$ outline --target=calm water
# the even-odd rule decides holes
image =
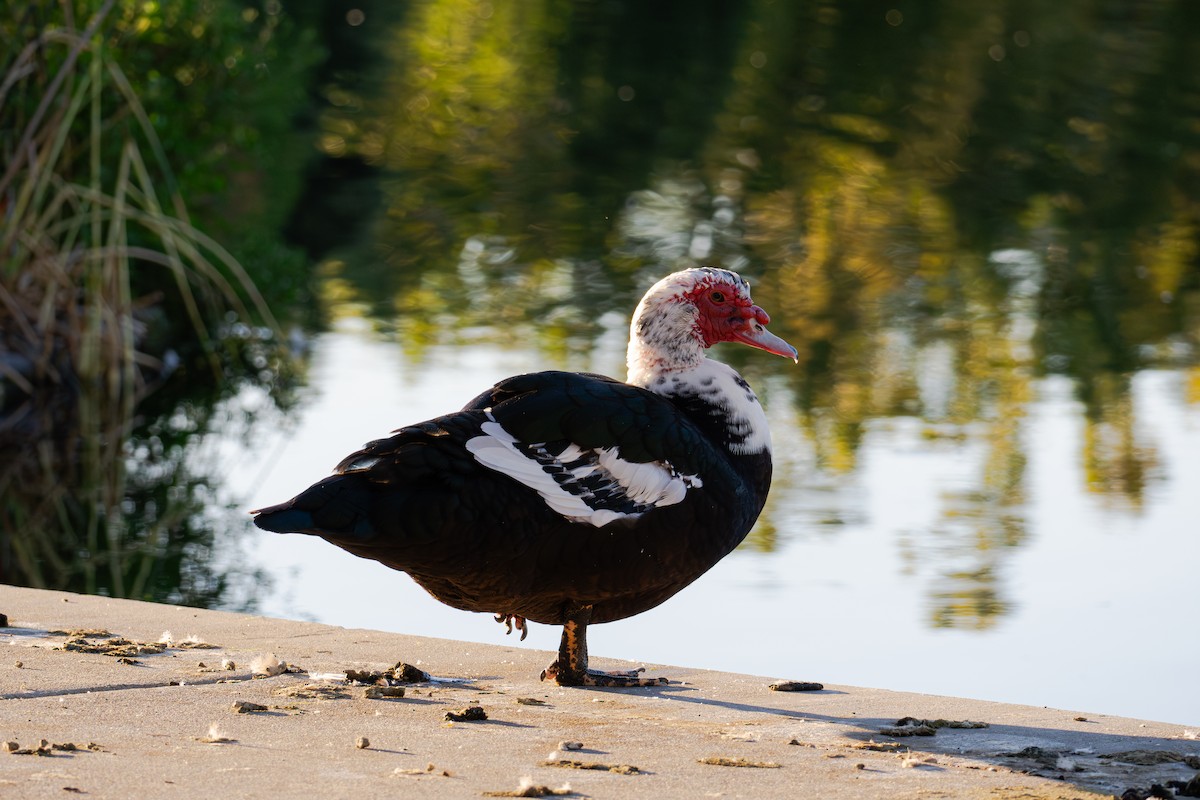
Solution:
[[[1018,438],[1028,447],[1020,506],[990,512],[985,489],[995,447],[993,426],[969,426],[952,437],[914,416],[875,421],[864,430],[853,470],[823,468],[818,445],[798,422],[783,374],[791,365],[767,360],[772,375],[757,379],[768,404],[780,465],[770,503],[749,542],[669,603],[636,618],[595,628],[591,648],[596,655],[792,678],[950,694],[1194,724],[1200,723],[1200,695],[1194,688],[1200,645],[1189,633],[1197,610],[1194,571],[1200,551],[1194,523],[1200,474],[1200,409],[1188,402],[1187,373],[1149,370],[1134,379],[1130,397],[1140,447],[1153,454],[1154,476],[1137,506],[1090,489],[1086,454],[1090,432],[1069,381],[1054,376],[1032,382]],[[469,399],[482,384],[545,364],[538,351],[483,345],[439,348],[417,363],[398,344],[349,328],[319,338],[313,355],[310,392],[296,415],[258,430],[253,453],[223,441],[232,497],[248,508],[277,500],[322,477],[354,444]],[[336,624],[551,650],[557,646],[558,629],[535,625],[521,646],[487,616],[454,611],[437,603],[406,577],[307,537],[259,534],[246,552],[272,576],[272,590],[260,599],[262,612]],[[620,353],[602,347],[579,368],[618,371]]]
[[[644,287],[670,270],[705,262],[742,270],[778,332],[801,351],[800,366],[737,347],[720,353],[753,383],[771,416],[778,470],[769,506],[745,545],[692,588],[645,616],[595,629],[595,655],[1004,700],[1200,725],[1197,565],[1200,558],[1200,5],[1190,0],[1066,0],[1056,4],[792,2],[706,3],[425,2],[367,9],[329,37],[336,60],[317,77],[320,167],[288,230],[312,253],[321,324],[299,361],[300,385],[280,387],[273,373],[190,400],[152,394],[118,459],[82,470],[81,486],[119,471],[124,502],[104,510],[110,529],[50,533],[63,516],[39,493],[5,495],[5,520],[47,520],[12,526],[0,554],[5,580],[504,644],[502,625],[437,605],[406,578],[314,540],[256,533],[244,511],[284,499],[326,474],[349,450],[396,427],[456,408],[496,379],[529,369],[568,368],[622,375],[627,319]],[[523,647],[555,648],[556,632],[537,627]]]

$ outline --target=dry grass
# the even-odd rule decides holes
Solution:
[[[70,25],[42,29],[0,68],[0,302],[0,498],[0,531],[8,539],[0,555],[0,578],[50,586],[65,569],[64,553],[91,553],[87,570],[106,560],[112,573],[104,583],[120,594],[138,594],[120,565],[124,532],[120,505],[126,493],[125,447],[138,404],[169,371],[160,354],[146,349],[146,315],[164,296],[134,296],[147,271],[160,271],[158,285],[171,287],[216,378],[223,372],[212,332],[229,311],[242,320],[258,319],[277,332],[275,320],[247,274],[232,256],[191,224],[155,129],[117,62],[104,51],[102,31],[115,2],[107,0],[80,31]],[[108,550],[108,560],[93,558]]]

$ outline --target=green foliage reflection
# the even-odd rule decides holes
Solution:
[[[1153,450],[1138,441],[1128,374],[1143,367],[1191,368],[1186,402],[1197,402],[1196,349],[1200,341],[1200,6],[1185,0],[981,4],[940,2],[883,7],[863,2],[751,2],[734,15],[715,3],[655,3],[652,17],[636,3],[576,4],[550,0],[516,5],[467,0],[414,2],[390,48],[393,79],[368,116],[326,116],[327,130],[387,167],[386,207],[367,254],[338,266],[339,292],[369,298],[373,312],[397,319],[405,345],[416,355],[438,338],[527,324],[551,354],[585,353],[606,314],[626,315],[650,277],[690,263],[724,263],[756,278],[756,295],[802,354],[804,368],[789,376],[795,423],[814,448],[820,470],[848,475],[872,419],[917,416],[939,446],[982,445],[988,455],[971,491],[946,494],[942,530],[929,533],[929,545],[954,553],[958,566],[932,598],[934,624],[987,626],[1008,606],[995,587],[1004,552],[1024,540],[1026,414],[1037,378],[1068,375],[1087,411],[1087,488],[1135,508],[1156,471]],[[758,547],[788,534],[767,518]]]

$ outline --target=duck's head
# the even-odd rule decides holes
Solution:
[[[629,382],[642,383],[634,375],[695,367],[704,357],[704,350],[719,342],[737,342],[795,360],[799,357],[796,349],[766,329],[770,316],[751,300],[749,282],[733,271],[711,267],[700,267],[674,273],[662,279],[649,289],[639,304],[633,316],[628,354]]]

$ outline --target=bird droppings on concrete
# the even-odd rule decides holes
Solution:
[[[228,671],[232,671],[237,667],[231,659],[223,659],[219,665],[214,665],[210,666],[207,662],[202,661],[197,663],[197,669],[199,674],[218,673]]]
[[[215,722],[210,724],[207,734],[202,737],[197,737],[197,741],[208,744],[215,744],[236,743],[237,740],[227,737],[220,728],[218,724]]]
[[[10,749],[9,752],[14,755],[27,755],[48,756],[52,755],[53,748],[50,742],[45,739],[41,739],[36,747],[24,748],[18,747],[14,749]]]
[[[274,654],[261,654],[252,659],[250,667],[252,676],[259,678],[274,677],[282,674],[288,671],[288,664]]]
[[[555,760],[549,760],[541,762],[541,766],[586,770],[606,771],[618,774],[629,775],[642,774],[642,770],[637,766],[625,764],[612,764],[600,762],[588,762],[562,758]]]
[[[488,716],[483,708],[477,705],[472,705],[457,711],[445,711],[444,720],[451,722],[484,721],[488,719]]]
[[[312,713],[311,709],[306,708],[293,704],[288,704],[284,705],[270,705],[269,710],[281,713],[290,716],[298,716]]]
[[[895,724],[897,726],[911,725],[932,727],[936,729],[944,728],[967,729],[980,729],[989,727],[989,723],[969,720],[925,719],[919,719],[912,717],[905,717],[898,720]]]
[[[405,777],[421,777],[425,776],[448,777],[452,777],[451,771],[445,769],[439,770],[434,763],[430,762],[424,769],[410,768],[395,768],[391,774],[394,776]]]
[[[977,729],[989,727],[988,723],[967,720],[923,719],[908,716],[900,719],[893,725],[880,728],[880,734],[895,737],[924,736],[934,736],[939,728]]]
[[[784,692],[809,692],[822,691],[825,685],[817,682],[796,681],[778,681],[769,685],[768,688],[773,691]]]
[[[1069,751],[1030,746],[1019,751],[996,754],[1002,758],[1015,760],[1013,768],[1025,774],[1062,781],[1086,778],[1089,784],[1103,786],[1116,800],[1145,800],[1149,798],[1200,797],[1200,773],[1190,778],[1181,772],[1190,769],[1200,769],[1200,754],[1163,750],[1140,749],[1098,754],[1094,748],[1077,748]]]
[[[49,756],[56,752],[63,753],[73,753],[81,751],[102,752],[103,748],[92,741],[83,746],[73,742],[53,743],[43,737],[35,747],[22,748],[17,740],[4,741],[2,748],[5,752],[14,755],[26,755]]]
[[[328,700],[349,699],[351,696],[345,688],[323,683],[305,683],[290,686],[280,687],[273,691],[274,695],[299,699]]]
[[[165,645],[156,643],[138,642],[114,635],[105,631],[93,634],[69,636],[63,644],[56,648],[65,651],[104,655],[119,658],[130,658],[141,655],[152,655],[162,653],[167,649]]]
[[[1055,763],[1055,768],[1060,771],[1065,772],[1073,772],[1082,771],[1083,769],[1075,759],[1065,756],[1060,756]]]
[[[194,634],[190,634],[182,640],[176,640],[170,630],[163,632],[156,644],[162,645],[169,648],[180,649],[218,649],[218,646],[204,641],[202,638]]]
[[[1099,755],[1100,758],[1131,764],[1146,766],[1181,763],[1193,769],[1200,769],[1200,756],[1192,754],[1186,754],[1174,751],[1164,750],[1132,750]]]
[[[933,736],[937,733],[936,728],[926,725],[908,725],[906,726],[885,726],[880,728],[879,732],[883,735],[898,737],[925,736]]]
[[[558,788],[535,784],[530,776],[525,776],[521,780],[516,790],[504,791],[484,791],[482,796],[495,797],[534,797],[557,796],[568,796],[576,794],[568,783]]]
[[[1063,757],[1064,752],[1035,746],[1029,746],[1019,751],[1000,753],[999,757],[1031,761],[1042,767],[1053,769],[1057,767],[1058,760]]]
[[[232,710],[236,713],[243,714],[269,711],[266,706],[251,702],[239,700],[232,703]]]
[[[1186,782],[1178,780],[1168,780],[1161,784],[1152,784],[1148,787],[1132,787],[1115,796],[1115,800],[1157,800],[1161,798],[1184,797],[1200,797],[1200,773],[1197,776]]]
[[[749,760],[741,757],[733,758],[721,756],[710,756],[698,760],[698,763],[717,766],[749,768],[768,768],[770,769],[781,768],[780,764],[775,762],[757,761]]]
[[[409,683],[428,682],[432,680],[432,676],[427,672],[411,664],[401,661],[396,664],[392,669],[397,679]]]
[[[584,746],[582,742],[574,741],[567,741],[565,740],[558,743],[556,749],[550,752],[545,761],[552,762],[556,762],[563,758],[563,751],[569,752],[582,750]]]
[[[908,746],[895,742],[876,742],[871,740],[855,744],[849,746],[855,749],[882,752],[906,752],[909,750]]]
[[[94,628],[73,628],[69,629],[55,629],[47,631],[47,634],[53,636],[63,636],[69,639],[86,638],[114,638],[116,635],[106,629]]]
[[[429,673],[411,664],[401,661],[390,668],[378,671],[368,670],[360,670],[349,668],[345,670],[345,677],[347,681],[366,684],[388,685],[422,683],[429,682],[433,679]]]
[[[213,649],[218,646],[206,642],[194,635],[178,641],[173,638],[168,630],[155,642],[138,641],[118,635],[105,628],[71,628],[48,630],[47,635],[65,637],[65,641],[53,649],[114,657],[120,663],[128,665],[142,665],[135,657],[161,654],[171,649]]]

